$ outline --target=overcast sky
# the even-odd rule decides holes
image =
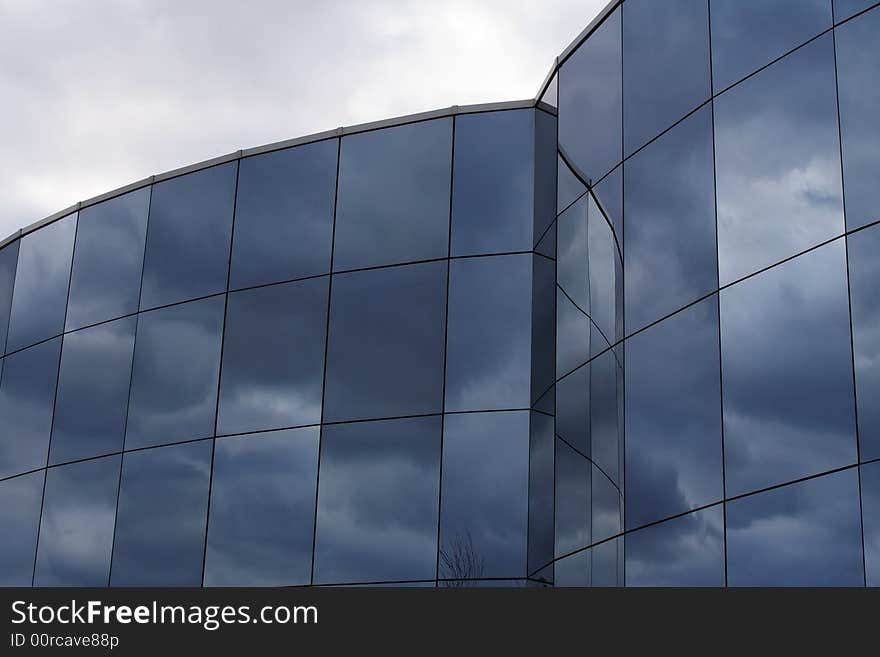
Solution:
[[[74,203],[147,176],[240,149],[338,127],[452,105],[528,98],[534,96],[553,60],[608,0],[383,0],[0,0],[0,237]]]

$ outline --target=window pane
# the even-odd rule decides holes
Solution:
[[[437,412],[441,410],[442,396],[447,266],[445,261],[338,275],[333,277],[324,415],[325,421],[386,417]]]
[[[115,586],[197,586],[201,584],[207,510],[212,441],[208,440],[185,444],[127,453],[123,461],[111,575],[111,584]]]
[[[60,337],[8,356],[3,361],[2,382],[0,388],[0,478],[46,466],[61,343]]]
[[[704,0],[676,0],[659,3],[654,0],[628,0],[623,6],[623,80],[625,153],[630,153],[708,98],[710,94],[709,37],[708,3]]]
[[[140,309],[150,308],[220,292],[226,289],[233,213],[237,162],[231,162],[158,183],[153,186],[147,235]]]
[[[626,586],[704,586],[721,587],[725,585],[723,515],[722,506],[720,505],[693,513],[626,535]]]
[[[333,139],[246,158],[241,160],[236,205],[236,223],[233,240],[231,287],[238,288],[328,273],[330,269],[330,254],[336,179],[338,140]]]
[[[346,136],[342,141],[335,239],[334,270],[342,270],[444,257],[448,254],[452,131],[452,118],[444,118]]]
[[[63,333],[73,245],[76,229],[76,215],[71,215],[21,238],[8,333],[7,353]]]
[[[70,285],[70,291],[65,329],[70,330],[136,312],[138,307],[150,195],[150,188],[146,187],[82,210],[79,215]]]
[[[69,333],[64,336],[49,461],[52,464],[121,451],[123,446],[130,382],[132,356],[137,319],[133,316]]]
[[[463,579],[525,576],[527,551],[529,412],[510,413],[473,413],[446,416],[444,428],[439,570],[440,579]]]
[[[593,543],[598,542],[622,532],[622,500],[618,489],[611,480],[593,464],[591,478],[592,491],[591,496],[591,521],[592,525],[591,536]]]
[[[516,110],[456,116],[455,137],[455,155],[452,218],[452,255],[468,255],[527,250],[532,249],[534,200],[535,110]]]
[[[440,467],[441,417],[430,417],[324,426],[322,437],[314,579],[314,583],[331,583],[433,579],[436,573]]]
[[[590,455],[591,451],[590,420],[590,377],[591,365],[587,364],[560,380],[556,386],[556,433],[575,449],[586,455]]]
[[[588,228],[590,303],[589,314],[595,326],[609,345],[623,338],[622,311],[623,294],[622,285],[622,265],[619,252],[611,228],[599,210],[592,197],[589,203],[589,224]],[[603,349],[596,343],[590,346],[593,356]]]
[[[847,228],[851,230],[880,219],[880,193],[876,185],[880,172],[877,154],[880,149],[880,137],[877,130],[877,117],[880,113],[880,86],[876,85],[877,73],[880,68],[880,39],[876,38],[880,30],[880,9],[875,9],[836,29],[837,66]]]
[[[139,317],[133,365],[130,402],[125,443],[127,449],[213,436],[216,404],[224,305],[224,297],[218,296],[186,304],[177,305],[143,314]]]
[[[536,245],[541,238],[547,233],[548,228],[556,217],[556,197],[557,183],[556,179],[557,137],[557,117],[545,111],[535,111],[535,123],[534,186],[535,190],[534,199],[534,216],[532,238],[532,244]]]
[[[42,471],[0,482],[0,536],[5,537],[0,543],[0,586],[31,586],[45,473]],[[15,540],[7,539],[15,536]]]
[[[557,162],[557,212],[561,212],[586,192],[586,188],[570,169],[560,155]]]
[[[213,470],[210,519],[205,571],[205,586],[270,586],[310,584],[314,523],[319,430],[315,427],[219,439],[216,443]]]
[[[531,577],[535,571],[551,561],[554,556],[554,470],[555,466],[554,449],[554,419],[541,413],[531,412],[530,417],[529,476],[528,492],[529,504],[528,543],[528,572]],[[534,577],[541,578],[538,573]]]
[[[554,587],[587,587],[591,586],[591,554],[589,550],[583,550],[558,561],[554,565]]]
[[[590,356],[590,346],[591,324],[588,316],[578,308],[574,304],[561,288],[557,288],[556,303],[556,376],[560,377],[586,362]]]
[[[846,269],[843,240],[839,240],[721,291],[721,331],[727,495],[739,494],[856,462],[852,367],[847,296]]]
[[[621,20],[619,7],[598,27],[561,67],[560,74],[559,143],[585,178],[596,181],[615,166],[622,159],[622,119]]]
[[[611,225],[618,244],[623,248],[623,166],[619,165],[592,189],[595,196],[594,202],[598,203],[597,209],[601,209],[601,213],[597,214],[592,208],[591,212],[597,219],[601,215]]]
[[[728,582],[730,586],[863,586],[862,547],[860,526],[857,472],[855,468],[729,502],[727,510],[727,538]]]
[[[530,406],[531,298],[532,255],[514,255],[456,260],[451,262],[449,304],[448,354],[446,376],[446,411],[525,408]]]
[[[861,466],[861,485],[862,517],[864,524],[864,536],[866,579],[867,586],[874,587],[880,586],[880,461],[870,464]]]
[[[121,460],[119,455],[48,469],[42,513],[35,578],[35,586],[78,586],[105,587],[108,582]]]
[[[557,558],[570,552],[590,545],[591,541],[591,464],[588,459],[565,442],[556,439],[555,507],[556,532],[555,537],[555,554]]]
[[[632,528],[723,499],[718,314],[717,297],[713,296],[630,338],[626,344],[626,409],[627,527]]]
[[[618,388],[622,383],[623,371],[614,351],[609,350],[593,360],[590,365],[590,400],[589,404],[590,424],[591,458],[616,484],[620,485],[620,453],[622,445],[620,430],[622,400],[618,394]]]
[[[623,568],[624,563],[623,546],[623,537],[598,544],[590,550],[591,586],[596,587],[618,587],[624,585]]]
[[[835,22],[839,22],[872,5],[876,4],[876,0],[833,0],[834,17]]]
[[[711,108],[704,107],[626,162],[625,294],[627,335],[656,320],[717,289],[717,276]]]
[[[572,302],[585,313],[589,314],[590,309],[588,220],[590,200],[589,196],[584,196],[557,218],[558,239],[557,262],[557,274],[558,284]]]
[[[765,0],[761,2],[743,2],[739,0],[711,0],[712,54],[714,89],[718,92],[733,83],[831,26],[831,0]]]
[[[880,408],[876,401],[880,396],[880,257],[880,225],[852,234],[847,239],[849,267],[855,375],[857,389],[859,436],[862,461],[880,457]]]
[[[329,277],[314,279],[233,293],[229,295],[223,358],[218,432],[224,434],[320,423],[328,287]]]
[[[13,293],[14,284],[20,241],[17,240],[0,250],[0,350],[5,351],[8,325]]]
[[[715,116],[719,264],[721,284],[725,284],[843,233],[839,148],[832,37],[829,33],[716,99]]]

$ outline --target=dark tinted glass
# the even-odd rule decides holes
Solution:
[[[557,162],[557,212],[561,212],[582,195],[586,190],[586,188],[570,169],[560,155]]]
[[[35,578],[35,586],[80,586],[103,587],[108,583],[120,470],[121,456],[114,456],[48,469],[42,513]]]
[[[315,427],[219,439],[216,443],[213,469],[210,517],[205,572],[205,586],[270,586],[310,584],[314,524],[319,430]]]
[[[626,586],[705,586],[720,587],[725,585],[723,516],[722,507],[720,505],[690,514],[626,535]]]
[[[133,316],[69,333],[64,336],[49,460],[52,464],[121,451],[123,446],[131,376],[131,367],[137,318]]]
[[[626,330],[628,334],[716,289],[717,277],[711,108],[704,107],[628,160],[626,164],[625,290]]]
[[[554,419],[542,413],[532,412],[530,416],[530,422],[528,510],[529,514],[528,529],[528,572],[531,575],[554,558],[554,462]]]
[[[321,402],[329,277],[315,279],[231,293],[228,301],[218,424],[218,432],[225,434],[319,423],[321,418]]]
[[[590,196],[583,196],[557,218],[558,247],[557,252],[557,276],[558,284],[572,303],[586,314],[590,313],[589,256],[588,227]]]
[[[626,343],[626,415],[627,527],[632,528],[723,499],[718,314],[717,297],[713,296],[632,337]]]
[[[624,149],[627,155],[680,118],[710,96],[709,37],[708,1],[704,0],[675,0],[659,3],[654,0],[628,0],[623,6],[623,49]]]
[[[795,47],[831,26],[831,0],[765,0],[761,2],[743,2],[739,0],[711,0],[712,46],[712,56],[714,88],[717,92]]]
[[[0,482],[0,533],[4,538],[0,543],[0,586],[30,586],[32,582],[34,561],[45,472],[42,471]]]
[[[876,402],[880,397],[880,256],[880,226],[857,232],[848,237],[848,249],[854,357],[861,459],[866,460],[880,457],[880,408]]]
[[[880,218],[880,194],[876,183],[880,174],[877,153],[880,148],[880,136],[877,129],[877,117],[880,113],[880,86],[876,85],[877,73],[880,68],[880,9],[875,9],[836,29],[837,67],[847,228],[851,230]]]
[[[622,279],[622,266],[618,249],[611,227],[599,210],[594,200],[590,197],[588,234],[589,254],[590,316],[595,326],[609,345],[623,337],[622,315],[621,310],[623,300]],[[590,346],[593,356],[601,350],[597,343]]]
[[[145,254],[140,309],[149,308],[220,292],[226,290],[236,178],[237,162],[230,162],[153,185]]]
[[[834,18],[836,22],[842,21],[856,13],[872,5],[876,4],[876,0],[833,0]]]
[[[592,487],[591,504],[592,541],[597,542],[618,534],[622,531],[622,500],[618,489],[610,479],[594,464],[592,468],[591,483]]]
[[[591,585],[591,555],[589,550],[583,550],[555,562],[554,567],[554,587],[587,587]]]
[[[484,577],[510,577],[526,575],[528,492],[529,412],[510,413],[474,413],[446,416],[444,428],[439,568],[440,579],[470,579]]]
[[[76,226],[76,215],[69,216],[21,238],[7,340],[7,353],[59,334],[63,332],[71,262]]]
[[[467,255],[528,250],[532,249],[534,200],[535,122],[534,109],[473,114],[456,117],[452,218],[452,255]]]
[[[730,586],[859,586],[863,585],[862,544],[860,526],[857,469],[848,470],[776,489],[730,502],[727,508],[727,540],[728,582]]]
[[[591,451],[590,394],[590,385],[591,363],[578,369],[559,381],[556,386],[556,434],[584,455],[590,455]]]
[[[595,196],[595,201],[602,217],[611,225],[618,245],[623,249],[623,166],[619,165],[592,189]],[[591,216],[596,214],[595,210],[591,210]]]
[[[880,586],[880,461],[871,464],[861,466],[861,483],[862,517],[864,525],[864,537],[866,582],[867,586],[874,587]]]
[[[0,388],[0,477],[5,477],[45,466],[48,454],[49,439],[52,423],[53,407],[61,343],[60,337],[8,356],[3,361],[2,382]]]
[[[111,584],[115,586],[197,586],[201,584],[207,510],[212,440],[128,453],[124,456],[119,496],[111,576]]]
[[[827,34],[715,99],[715,117],[719,264],[721,284],[725,284],[843,233],[840,166],[832,36]],[[748,3],[757,7],[763,3]]]
[[[619,7],[599,26],[562,66],[560,72],[559,143],[585,179],[596,181],[616,165],[622,159],[622,118],[621,19]]]
[[[590,395],[589,410],[590,416],[591,458],[616,484],[620,485],[620,450],[622,445],[620,424],[622,405],[618,390],[623,378],[623,370],[614,352],[609,350],[593,360],[590,365]]]
[[[549,227],[556,216],[556,196],[557,184],[556,177],[557,139],[557,117],[545,111],[536,111],[534,115],[535,120],[534,175],[534,215],[532,244],[537,244]]]
[[[5,351],[8,325],[13,293],[20,241],[18,240],[0,250],[0,351]]]
[[[342,140],[335,236],[334,270],[341,270],[444,257],[448,254],[452,132],[452,118],[444,118],[347,136]]]
[[[539,256],[532,256],[531,325],[531,345],[530,349],[531,369],[531,406],[552,413],[552,407],[548,410],[540,405],[542,396],[552,387],[555,380],[555,312],[556,268],[555,262]]]
[[[530,404],[531,292],[532,256],[514,255],[456,260],[451,262],[449,302],[448,352],[446,370],[446,411],[527,408]]]
[[[558,288],[556,298],[556,376],[560,377],[587,361],[590,355],[590,346],[591,324],[589,318],[581,309],[576,306],[562,288]]]
[[[138,307],[150,195],[150,188],[146,187],[130,193],[81,210],[79,215],[69,293],[66,328],[70,330],[116,317],[136,312]]]
[[[169,443],[213,435],[216,404],[224,305],[224,297],[218,296],[190,303],[173,306],[139,315],[125,444],[126,449]]]
[[[439,503],[441,417],[432,417],[324,426],[322,436],[314,578],[314,583],[331,583],[433,579],[436,572],[437,550],[437,514]]]
[[[848,312],[844,240],[839,240],[721,291],[721,330],[727,496],[731,496],[856,462],[852,365]]]
[[[591,498],[592,490],[590,461],[581,453],[562,440],[556,440],[555,506],[555,556],[558,557],[591,544]]]
[[[437,412],[441,410],[443,373],[447,266],[445,261],[338,275],[333,278],[325,398],[324,419],[332,421]]]
[[[329,140],[242,159],[240,164],[231,270],[231,287],[236,288],[294,279],[329,272],[332,229],[336,179],[338,140]]]

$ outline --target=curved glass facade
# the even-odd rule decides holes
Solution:
[[[0,584],[50,586],[426,585],[690,586],[880,585],[880,294],[880,215],[876,72],[880,67],[880,8],[874,3],[834,1],[627,0],[612,3],[560,58],[536,101],[451,109],[243,152],[159,177],[81,204],[5,240],[0,255]]]

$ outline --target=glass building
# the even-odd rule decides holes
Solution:
[[[612,2],[558,58],[535,100],[440,110],[259,147],[156,176],[70,207],[5,239],[0,256],[0,584],[25,586],[408,585],[435,586],[880,585],[880,85],[880,4],[866,0],[627,0]]]

